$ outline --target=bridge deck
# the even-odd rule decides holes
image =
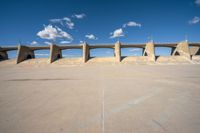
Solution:
[[[115,45],[113,44],[91,44],[93,45],[88,45],[89,47],[89,49],[104,48],[110,48],[114,49],[115,47]],[[82,45],[80,44],[74,44],[70,45],[57,45],[60,49],[64,50],[65,49],[82,49]],[[146,44],[121,44],[121,48],[145,48]],[[178,43],[154,43],[154,47],[172,47],[172,48],[177,46]],[[4,47],[0,47],[0,52],[7,51],[18,50],[18,47],[16,46],[6,46]],[[50,49],[50,46],[25,46],[31,49],[32,50],[41,50]],[[200,47],[200,42],[193,42],[189,43],[189,46],[193,46]]]

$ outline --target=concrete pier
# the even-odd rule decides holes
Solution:
[[[8,59],[8,55],[6,51],[2,51],[1,53],[0,51],[0,60],[7,60]]]
[[[115,49],[114,50],[115,54],[114,54],[117,62],[120,62],[121,60],[121,43],[118,41],[119,42],[115,43]]]
[[[62,52],[60,48],[58,48],[60,47],[54,44],[53,43],[50,47],[50,63],[54,62],[55,61],[60,58],[62,58]]]
[[[17,64],[23,61],[28,59],[35,58],[34,51],[32,50],[27,46],[19,45],[18,48],[17,63],[16,61]]]
[[[83,46],[83,61],[84,63],[88,61],[90,57],[89,47],[87,43],[84,43]]]
[[[152,42],[150,42],[146,44],[144,51],[143,56],[148,56],[149,57],[149,61],[155,61],[155,54],[154,43]]]
[[[188,42],[186,41],[182,42],[178,43],[178,44],[175,49],[173,53],[173,57],[175,55],[177,55],[183,56],[189,59],[191,59],[191,56]]]
[[[157,60],[155,56],[155,48],[160,47],[162,47],[171,48],[171,57],[179,57],[189,61],[190,59],[191,61],[193,56],[198,57],[199,54],[200,56],[200,43],[190,43],[186,41],[182,41],[184,42],[176,43],[157,43],[149,42],[145,44],[123,44],[119,42],[117,42],[114,44],[101,44],[89,45],[86,43],[82,44],[82,45],[78,44],[70,45],[57,45],[53,44],[50,46],[28,46],[20,45],[17,47],[0,47],[0,60],[6,60],[9,58],[8,55],[8,51],[17,50],[18,50],[17,60],[16,62],[17,64],[25,60],[35,58],[34,51],[37,50],[50,50],[50,54],[49,61],[51,63],[57,60],[62,57],[62,50],[69,49],[82,49],[82,62],[85,63],[90,59],[90,50],[92,49],[105,48],[114,49],[114,61],[117,62],[122,62],[121,53],[121,49],[124,48],[140,48],[144,51],[142,51],[143,56],[146,56],[145,61],[155,62]],[[133,57],[138,59],[136,60],[143,60],[145,58],[136,57]],[[161,57],[158,54],[157,57]]]

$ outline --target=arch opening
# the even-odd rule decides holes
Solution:
[[[13,50],[11,51],[7,51],[8,57],[8,59],[13,59],[17,58],[17,50]]]
[[[122,57],[133,56],[142,56],[143,54],[143,48],[121,48],[121,55]]]
[[[3,56],[0,55],[0,60],[3,60]]]
[[[26,58],[27,59],[32,59],[32,57],[29,53]]]
[[[115,56],[114,53],[114,49],[112,48],[96,48],[94,49],[90,49],[90,56],[91,58],[102,57],[114,57]]]
[[[156,57],[163,56],[171,56],[173,52],[173,48],[167,47],[155,47],[155,55]]]
[[[60,53],[59,55],[58,53],[56,59],[60,59],[61,57]]]
[[[62,50],[62,58],[78,58],[82,57],[82,54],[83,50],[81,49],[64,49],[66,50]],[[60,57],[58,58],[61,58],[61,55],[59,55]]]
[[[34,51],[35,57],[36,58],[49,58],[50,52],[50,50],[48,49],[44,49],[46,50],[36,50]]]

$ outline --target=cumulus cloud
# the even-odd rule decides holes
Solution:
[[[139,27],[143,26],[139,23],[132,21],[128,22],[124,24],[123,23],[123,28],[128,27]]]
[[[60,41],[61,44],[66,44],[71,43],[71,41]]]
[[[200,22],[200,17],[195,16],[195,18],[194,16],[192,20],[189,20],[189,24],[196,24]]]
[[[77,19],[82,19],[87,16],[83,13],[79,14],[75,14],[71,17],[73,17]]]
[[[92,34],[88,34],[84,36],[87,38],[93,40],[97,40],[99,38],[95,37],[96,36]]]
[[[195,3],[196,4],[200,6],[200,0],[196,0]]]
[[[66,17],[59,19],[50,19],[49,21],[53,23],[58,23],[62,25],[63,26],[67,26],[67,28],[72,29],[74,29],[75,24],[74,24],[70,18]]]
[[[122,28],[118,28],[120,29],[116,29],[113,33],[112,31],[110,38],[114,38],[124,36],[123,29]]]
[[[39,43],[37,41],[33,41],[32,40],[31,45],[35,45]]]
[[[56,40],[58,38],[66,39],[70,41],[74,40],[73,39],[72,36],[58,27],[55,26],[55,27],[51,25],[47,25],[49,26],[44,26],[44,29],[38,32],[37,35],[38,36],[43,39],[52,40]]]

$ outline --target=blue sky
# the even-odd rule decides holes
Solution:
[[[200,41],[200,0],[184,0],[180,1],[170,0],[151,0],[153,1],[145,0],[0,0],[0,15],[1,19],[0,24],[0,46],[11,45],[25,44],[30,45],[47,45],[52,42],[57,43],[78,44],[85,41],[90,44],[109,43],[114,43],[118,40],[124,43],[144,43],[152,39],[156,42],[176,42],[184,40],[187,36],[188,40],[194,42]],[[128,50],[123,50],[122,53],[134,51],[136,53],[141,51],[130,49]],[[112,54],[112,50],[107,50],[105,54]],[[164,53],[162,49],[157,51],[165,54],[167,50]],[[98,50],[92,53],[100,53]]]

